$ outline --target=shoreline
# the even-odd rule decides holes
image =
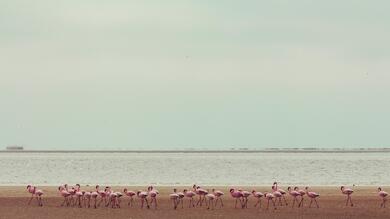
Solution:
[[[254,208],[255,198],[249,197],[248,209],[234,208],[234,200],[228,192],[229,186],[214,187],[226,193],[223,197],[224,207],[220,208],[218,207],[213,210],[208,210],[205,206],[192,208],[188,208],[188,200],[184,199],[184,207],[174,210],[169,196],[172,192],[173,187],[163,186],[155,187],[160,193],[157,198],[159,204],[157,209],[140,209],[139,198],[135,198],[135,206],[131,207],[127,206],[128,197],[124,196],[121,198],[122,202],[120,209],[114,209],[107,207],[90,208],[66,207],[60,207],[62,199],[58,192],[57,187],[37,187],[44,192],[43,199],[44,207],[38,207],[34,199],[31,205],[26,205],[30,196],[27,192],[25,186],[0,186],[0,218],[19,218],[23,219],[32,218],[46,219],[53,218],[63,219],[78,218],[82,215],[84,219],[101,219],[109,217],[111,219],[161,218],[161,219],[184,218],[208,218],[212,219],[233,218],[271,218],[284,219],[297,218],[302,219],[316,218],[320,219],[329,218],[354,218],[358,219],[373,218],[389,218],[390,212],[390,207],[382,209],[380,207],[380,200],[376,191],[377,187],[373,186],[356,186],[353,188],[355,192],[352,196],[354,207],[345,207],[346,196],[340,193],[339,187],[322,187],[316,186],[310,187],[310,190],[320,193],[318,200],[320,208],[308,208],[310,201],[306,196],[303,208],[291,207],[292,199],[289,195],[285,196],[289,205],[277,206],[277,209],[266,209],[266,200],[262,198],[262,208]],[[270,185],[263,187],[251,187],[247,186],[235,187],[250,191],[252,189],[262,192],[271,190]],[[135,191],[139,189],[145,190],[146,186],[139,187],[127,186],[128,189]],[[112,190],[122,192],[124,187],[122,186],[114,186]],[[88,191],[93,189],[93,186],[89,187],[82,186],[81,189]],[[190,187],[180,186],[176,188],[180,191],[185,188],[189,189]],[[386,191],[390,191],[390,187],[381,187]],[[213,187],[203,187],[210,190]],[[279,187],[286,190],[286,186]]]

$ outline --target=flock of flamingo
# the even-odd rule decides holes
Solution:
[[[58,187],[58,191],[63,199],[61,206],[75,206],[89,208],[97,208],[103,204],[103,207],[120,208],[122,196],[128,196],[127,206],[134,206],[134,199],[136,196],[139,200],[141,208],[153,208],[157,209],[158,205],[157,199],[159,192],[153,186],[149,186],[146,191],[131,191],[126,188],[122,192],[114,191],[108,186],[101,190],[99,185],[96,185],[94,191],[85,191],[81,190],[81,186],[77,183],[73,188],[65,184]],[[250,196],[254,197],[256,201],[253,207],[261,207],[261,200],[264,198],[267,202],[266,210],[268,210],[271,204],[274,209],[277,209],[277,205],[281,206],[288,205],[286,198],[287,194],[292,197],[292,209],[296,204],[298,208],[303,207],[305,194],[310,200],[309,209],[314,202],[317,208],[320,208],[316,199],[320,196],[317,192],[310,191],[308,186],[303,190],[296,187],[288,187],[286,191],[279,188],[277,181],[272,184],[272,191],[263,193],[254,190],[250,192],[245,190],[232,188],[229,190],[231,197],[235,199],[235,209],[238,203],[240,208],[248,208],[248,201]],[[173,209],[177,209],[179,206],[184,209],[184,199],[188,199],[188,208],[192,208],[203,205],[210,209],[214,209],[219,206],[221,208],[224,206],[222,197],[224,196],[224,192],[213,189],[210,190],[201,188],[200,186],[194,185],[191,190],[184,189],[181,193],[174,188],[172,193],[168,196],[172,203]],[[29,205],[35,196],[38,206],[43,206],[42,197],[44,193],[35,186],[27,185],[27,191],[32,194],[27,204]],[[346,202],[346,206],[353,206],[352,199],[353,190],[344,186],[340,186],[341,193],[347,196]],[[385,209],[388,193],[384,191],[379,187],[378,190],[378,195],[382,200],[380,207]]]

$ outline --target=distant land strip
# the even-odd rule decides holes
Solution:
[[[386,152],[390,152],[390,148],[359,148],[353,149],[349,148],[345,149],[341,148],[329,148],[331,149],[321,148],[318,149],[314,148],[267,148],[265,149],[257,149],[259,150],[251,149],[241,149],[219,150],[198,150],[194,149],[184,150],[125,150],[6,150],[0,150],[0,153],[371,153]]]

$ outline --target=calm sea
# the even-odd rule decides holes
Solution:
[[[23,185],[31,183],[38,185],[55,185],[66,183],[117,185],[144,185],[148,184],[163,185],[190,185],[195,183],[203,185],[268,185],[274,181],[278,181],[285,185],[349,185],[353,184],[360,185],[390,185],[390,153],[0,153],[0,185]]]

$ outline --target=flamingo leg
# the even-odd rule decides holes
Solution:
[[[286,207],[288,204],[288,203],[284,195],[282,196],[284,200]]]
[[[303,207],[303,199],[305,198],[301,197],[301,199],[299,203],[298,207]]]
[[[175,211],[177,208],[177,200],[175,199],[173,199],[173,203]]]
[[[273,204],[275,211],[277,209],[275,203],[276,199],[275,202],[273,199]]]
[[[311,207],[313,200],[312,198],[310,202],[309,208],[311,208]]]
[[[351,207],[353,206],[352,200],[351,196],[349,196]]]
[[[266,207],[267,211],[269,209],[269,205],[270,199],[268,199],[267,208]]]
[[[319,206],[315,198],[314,200],[316,204],[317,208],[319,208]]]
[[[196,204],[197,207],[200,203],[201,199],[201,195],[199,195],[199,198]]]

